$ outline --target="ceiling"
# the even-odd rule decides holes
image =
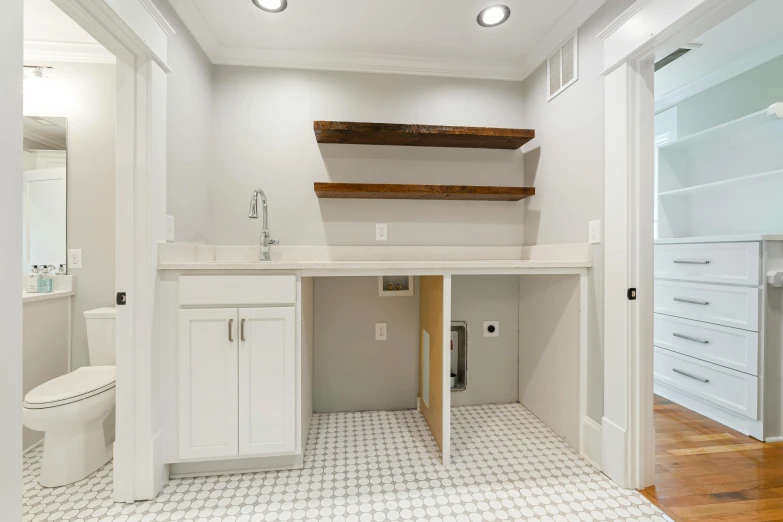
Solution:
[[[681,101],[684,97],[709,87],[761,64],[783,54],[783,32],[780,27],[780,22],[783,18],[783,0],[758,0],[694,40],[700,47],[660,70],[655,75],[656,103]]]
[[[28,139],[52,149],[61,150],[66,150],[66,118],[58,117],[40,118],[27,116],[23,118],[24,137]]]
[[[268,13],[256,8],[250,0],[169,0],[190,31],[213,62],[223,64],[377,72],[520,80],[544,61],[549,54],[603,4],[605,0],[504,0],[511,11],[510,19],[500,27],[488,28],[479,26],[475,18],[483,8],[496,3],[492,0],[289,0],[287,9],[281,13]]]
[[[114,61],[114,57],[80,26],[49,0],[24,0],[24,21],[25,61],[30,62],[71,61],[109,63]]]

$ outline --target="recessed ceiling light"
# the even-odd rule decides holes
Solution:
[[[510,8],[504,5],[496,5],[485,8],[478,15],[477,20],[478,24],[484,27],[492,27],[497,26],[505,22],[510,17]]]
[[[282,11],[287,8],[287,0],[252,0],[255,5],[262,10],[273,13],[277,13]]]

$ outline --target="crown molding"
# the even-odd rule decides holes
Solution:
[[[115,56],[101,45],[96,43],[57,42],[24,40],[24,62],[65,62],[88,63],[99,63],[112,64],[116,62]]]
[[[527,55],[519,72],[522,81],[535,71],[540,65],[544,63],[553,52],[563,44],[593,15],[605,4],[607,0],[579,0],[550,30],[536,45],[531,52]]]
[[[601,31],[595,37],[600,40],[605,40],[646,6],[652,0],[638,0],[630,6]]]
[[[522,64],[512,61],[481,61],[449,60],[421,57],[359,53],[333,53],[293,51],[253,48],[228,47],[218,40],[192,0],[168,0],[172,6],[213,64],[352,72],[448,77],[511,81],[522,81],[545,60],[548,55],[602,6],[606,0],[580,0],[558,22],[525,58]]]
[[[166,35],[171,36],[176,34],[173,27],[157,7],[152,0],[138,0],[164,32]]]
[[[65,150],[66,146],[66,142],[31,129],[25,129],[23,133],[24,137],[44,145],[56,148],[58,150]]]
[[[655,104],[655,112],[658,113],[677,105],[686,99],[770,61],[783,55],[783,39],[757,50],[712,72],[694,80],[683,86],[656,97]]]

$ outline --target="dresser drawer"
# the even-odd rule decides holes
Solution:
[[[657,314],[654,316],[654,345],[672,351],[753,375],[758,375],[759,333]]]
[[[726,409],[752,419],[758,419],[758,378],[747,374],[712,364],[656,347],[654,357],[654,377],[657,383],[667,385]]]
[[[181,306],[195,306],[199,305],[216,306],[243,306],[285,304],[292,304],[296,302],[296,276],[290,275],[264,275],[260,276],[238,275],[228,275],[210,276],[182,276],[179,280],[179,301]]]
[[[657,280],[654,285],[654,311],[658,313],[754,331],[758,331],[760,292],[758,288],[739,287]]]
[[[708,282],[757,286],[760,281],[760,243],[756,242],[746,243],[715,243],[654,245],[654,274],[656,278],[674,279],[697,282]]]

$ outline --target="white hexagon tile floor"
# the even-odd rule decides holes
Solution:
[[[41,488],[36,481],[41,453],[39,448],[25,455],[24,521],[142,522],[163,521],[233,522],[282,521],[360,522],[406,521],[469,522],[504,520],[524,520],[534,522],[579,522],[612,520],[662,522],[670,519],[635,491],[621,489],[577,456],[569,446],[520,404],[457,407],[452,410],[452,464],[448,469],[440,464],[438,451],[422,417],[417,411],[388,411],[313,415],[303,470],[239,474],[171,480],[155,501],[115,505],[111,499],[111,463],[88,478],[69,486],[53,489]]]

